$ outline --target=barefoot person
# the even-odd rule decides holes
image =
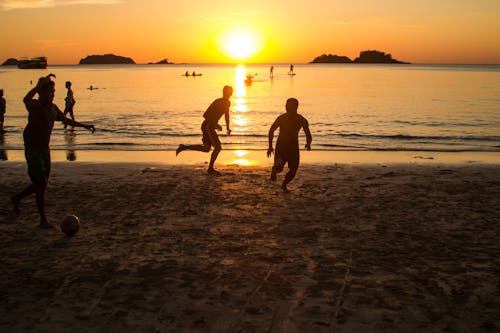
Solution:
[[[74,108],[75,102],[74,96],[73,92],[71,88],[72,84],[69,80],[65,84],[66,89],[67,87],[67,95],[65,99],[65,107],[64,114],[65,118],[68,113],[69,113],[69,115],[73,121],[75,120],[73,108]],[[64,128],[68,127],[65,123]]]
[[[274,165],[271,172],[271,180],[276,182],[276,175],[282,171],[287,162],[289,170],[285,176],[281,187],[286,193],[288,190],[287,185],[295,176],[299,166],[299,161],[300,155],[299,151],[298,134],[301,128],[305,131],[306,141],[305,149],[310,150],[312,138],[309,128],[308,121],[301,115],[297,113],[298,105],[298,100],[294,98],[289,98],[286,103],[286,113],[279,116],[272,125],[268,135],[269,147],[267,153],[268,158],[275,152]],[[276,128],[280,128],[276,146],[276,152],[273,148],[273,138]]]
[[[216,99],[208,108],[203,115],[204,119],[201,128],[203,134],[202,145],[188,145],[180,144],[176,151],[176,155],[185,150],[192,150],[204,152],[209,152],[212,146],[214,147],[211,157],[208,169],[208,173],[219,174],[214,168],[214,163],[221,149],[221,143],[215,130],[222,130],[222,127],[218,123],[219,119],[224,115],[228,136],[231,132],[230,127],[230,120],[229,116],[230,102],[229,98],[233,95],[233,90],[231,86],[224,86],[223,91],[223,97]]]
[[[94,132],[95,130],[94,126],[83,124],[65,117],[63,113],[53,102],[55,90],[55,84],[50,78],[54,74],[50,74],[46,77],[40,78],[37,85],[27,93],[23,100],[28,111],[28,122],[23,133],[25,148],[25,155],[28,168],[28,173],[32,183],[15,196],[11,197],[15,213],[19,213],[19,204],[22,199],[35,193],[37,206],[40,217],[40,227],[46,228],[51,227],[45,215],[44,195],[50,173],[50,169],[51,165],[49,144],[52,130],[55,121],[61,121],[63,124],[78,127],[83,127]],[[33,99],[38,92],[38,99]]]

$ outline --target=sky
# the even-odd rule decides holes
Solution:
[[[47,56],[49,64],[76,64],[88,55],[111,53],[132,58],[137,63],[157,62],[165,58],[174,63],[306,63],[323,54],[344,55],[354,60],[362,50],[378,50],[392,55],[395,59],[415,63],[453,63],[500,64],[500,0],[426,0],[412,1],[390,0],[254,0],[250,1],[200,0],[167,1],[163,0],[0,0],[0,64],[9,58]]]

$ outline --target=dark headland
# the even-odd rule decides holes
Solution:
[[[87,56],[87,57],[80,60],[79,64],[82,65],[105,64],[135,64],[135,62],[130,58],[116,55],[112,54],[106,54],[104,55],[93,55]]]
[[[311,63],[351,63],[374,64],[410,64],[407,62],[403,62],[392,58],[391,54],[387,54],[383,52],[374,50],[361,51],[359,57],[353,60],[345,56],[341,56],[329,54],[324,54],[320,56],[315,58]]]

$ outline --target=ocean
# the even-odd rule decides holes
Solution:
[[[268,129],[276,117],[285,111],[285,101],[292,96],[299,100],[299,113],[308,119],[313,137],[312,149],[327,151],[351,150],[380,151],[500,152],[500,65],[373,65],[351,64],[299,64],[294,67],[296,75],[288,75],[289,65],[275,65],[274,78],[269,75],[270,65],[207,65],[177,64],[172,65],[53,65],[44,70],[23,70],[11,67],[0,67],[0,85],[7,103],[7,112],[5,116],[5,134],[1,136],[0,150],[23,150],[22,132],[27,122],[27,113],[22,100],[40,76],[55,73],[56,91],[55,103],[63,110],[66,93],[65,82],[71,80],[76,102],[74,109],[76,120],[94,124],[97,130],[93,135],[83,129],[67,130],[58,122],[54,128],[51,143],[51,150],[151,151],[173,151],[181,144],[201,143],[200,127],[203,113],[213,100],[221,96],[223,85],[231,85],[234,89],[231,108],[231,136],[222,131],[220,136],[224,149],[239,150],[266,150]],[[247,74],[254,75],[253,82],[247,86],[244,81]],[[182,75],[187,71],[203,74],[195,77]],[[301,133],[301,145],[305,144],[305,136]],[[224,121],[222,117],[220,123],[224,128]]]

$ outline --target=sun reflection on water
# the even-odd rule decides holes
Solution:
[[[230,158],[228,158],[228,162],[226,164],[230,166],[255,166],[260,164],[259,161],[250,159],[245,157],[250,152],[247,150],[235,150],[231,152],[230,153]]]

